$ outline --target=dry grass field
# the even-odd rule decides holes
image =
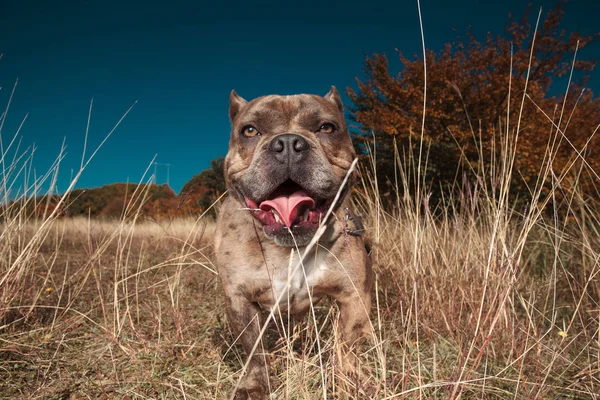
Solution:
[[[385,212],[368,169],[362,169],[362,185],[355,194],[355,202],[365,218],[373,250],[377,280],[372,319],[376,340],[365,344],[361,351],[361,375],[353,383],[336,374],[335,304],[325,301],[315,307],[315,316],[291,324],[274,322],[268,331],[276,399],[359,398],[593,398],[600,390],[600,309],[598,305],[600,242],[598,215],[574,192],[564,217],[545,217],[535,202],[524,214],[510,208],[501,184],[495,198],[482,189],[465,190],[440,213],[421,211],[412,198],[399,199],[395,212]],[[24,199],[5,211],[0,244],[0,398],[157,398],[222,399],[236,383],[245,359],[228,329],[216,269],[212,262],[211,240],[214,222],[208,218],[162,222],[140,221],[134,209],[120,220],[108,221],[50,217],[43,220],[26,219]]]

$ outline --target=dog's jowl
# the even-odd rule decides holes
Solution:
[[[341,187],[356,156],[345,123],[342,104],[337,89],[333,87],[327,95],[264,96],[248,102],[235,93],[231,92],[229,113],[232,127],[229,148],[224,169],[228,192],[218,217],[215,246],[219,274],[225,293],[228,319],[234,333],[249,356],[257,342],[262,324],[261,310],[287,311],[295,315],[307,312],[313,303],[328,295],[339,303],[340,315],[338,325],[342,342],[342,368],[350,371],[353,367],[352,348],[358,339],[371,333],[369,314],[371,299],[372,277],[370,261],[347,198],[353,178],[351,173],[346,186]],[[265,350],[260,344],[252,355],[235,397],[258,399],[267,398],[271,388]],[[327,228],[300,263],[299,256],[303,254],[322,223]],[[326,213],[333,204],[333,211],[325,221]],[[332,204],[339,191],[338,201]]]

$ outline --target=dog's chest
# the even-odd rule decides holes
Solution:
[[[271,290],[273,297],[272,304],[263,304],[263,306],[273,307],[279,298],[279,304],[281,309],[286,309],[289,307],[297,309],[308,305],[315,295],[314,290],[325,278],[329,270],[326,261],[328,251],[321,249],[321,251],[314,252],[306,256],[301,262],[300,257],[296,251],[292,252],[288,258],[282,265],[278,265],[273,272]],[[301,249],[301,253],[305,250]]]

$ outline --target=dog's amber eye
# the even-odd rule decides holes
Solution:
[[[321,125],[318,131],[320,133],[330,134],[330,133],[334,132],[335,128],[336,127],[332,124],[330,123],[326,123]]]
[[[259,135],[260,135],[260,133],[255,127],[251,126],[246,126],[242,131],[243,135],[247,137],[253,137]]]

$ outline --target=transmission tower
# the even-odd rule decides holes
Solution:
[[[172,164],[167,163],[163,163],[153,162],[154,168],[153,183],[157,185],[157,166],[159,166],[166,167],[167,175],[166,183],[170,188],[170,165]]]

